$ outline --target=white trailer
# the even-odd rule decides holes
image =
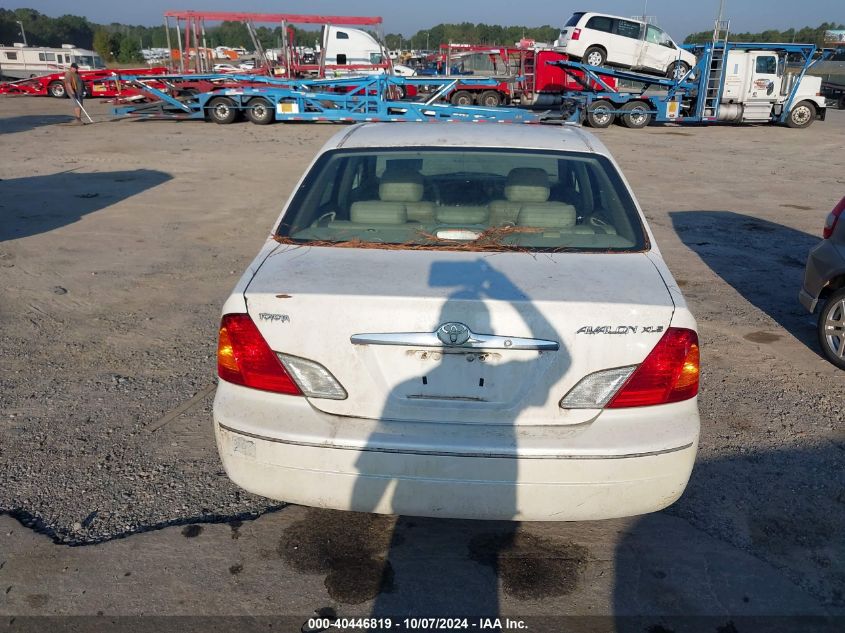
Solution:
[[[76,63],[80,70],[93,70],[102,69],[106,67],[99,55],[93,51],[76,47],[71,44],[64,44],[61,48],[33,47],[17,43],[12,46],[0,46],[0,76],[16,79],[25,79],[51,73],[61,72],[69,68],[72,63]]]

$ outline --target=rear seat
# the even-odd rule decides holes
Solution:
[[[388,169],[381,178],[379,189],[379,197],[381,201],[404,204],[407,211],[407,220],[421,222],[433,222],[435,218],[435,208],[432,202],[422,200],[424,193],[424,184],[422,176],[417,172],[409,170]]]
[[[554,229],[576,229],[576,211],[573,205],[560,202],[548,202],[550,191],[547,172],[539,168],[515,168],[509,172],[504,189],[506,200],[497,200],[490,203],[490,225],[494,226],[510,223],[525,226]]]
[[[438,223],[447,224],[474,225],[482,224],[487,225],[490,213],[488,206],[472,205],[470,206],[446,206],[438,207],[436,211],[436,218]]]
[[[350,207],[350,221],[333,220],[329,225],[337,227],[344,226],[349,227],[377,225],[405,225],[409,222],[433,223],[435,219],[435,207],[433,203],[422,200],[424,189],[422,176],[416,172],[408,170],[387,170],[379,182],[379,199],[356,201]]]
[[[397,202],[388,202],[377,200],[372,200],[368,201],[360,201],[352,204],[350,210],[350,222],[356,224],[406,224],[408,217],[405,205]]]

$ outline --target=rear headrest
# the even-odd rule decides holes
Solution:
[[[517,225],[539,228],[551,228],[558,229],[575,227],[576,221],[576,209],[570,204],[550,202],[552,203],[529,203],[523,205],[517,220]]]
[[[541,168],[515,168],[510,171],[506,180],[505,193],[507,200],[514,202],[544,202],[548,200],[550,192],[547,173]]]
[[[397,202],[417,202],[421,200],[423,196],[423,177],[418,173],[413,171],[403,170],[387,170],[382,177],[379,186],[379,196],[382,201]]]
[[[368,224],[403,224],[407,222],[407,211],[405,205],[401,203],[377,201],[360,201],[352,204],[350,210],[350,220],[355,223]]]

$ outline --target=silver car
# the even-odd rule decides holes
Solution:
[[[820,305],[817,330],[820,345],[825,355],[832,363],[840,368],[845,369],[845,221],[839,222],[840,218],[845,212],[845,196],[827,216],[823,232],[823,241],[810,251],[806,265],[803,286],[799,294],[799,299],[804,307],[813,314]]]

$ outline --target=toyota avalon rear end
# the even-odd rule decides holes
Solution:
[[[627,184],[600,142],[575,129],[391,124],[357,126],[337,136],[324,147],[293,194],[269,240],[225,303],[218,348],[219,385],[213,411],[220,456],[232,481],[254,493],[302,505],[370,512],[487,519],[583,520],[642,514],[664,508],[682,495],[697,451],[699,355],[695,322],[664,263]]]

